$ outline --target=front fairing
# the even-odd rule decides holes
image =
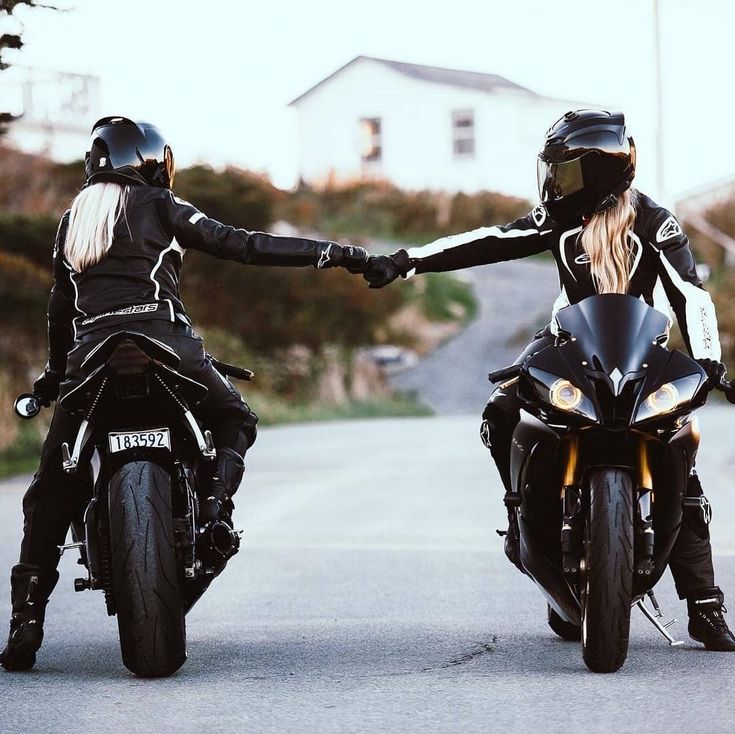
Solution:
[[[694,386],[691,398],[667,413],[646,419],[645,423],[654,423],[697,407],[704,402],[706,377],[702,369],[689,357],[679,352],[666,350],[661,345],[667,338],[669,323],[667,317],[636,298],[624,295],[606,294],[591,297],[560,311],[557,316],[558,336],[556,344],[545,348],[525,362],[520,378],[519,395],[531,411],[542,417],[555,415],[569,425],[595,424],[613,428],[626,428],[634,424],[642,402],[663,384],[688,377]],[[555,410],[546,399],[550,375],[566,379],[582,391],[588,408],[578,414]]]
[[[580,361],[586,361],[590,369],[609,379],[609,385],[618,393],[632,376],[640,374],[654,346],[666,342],[669,329],[669,318],[633,296],[614,294],[605,294],[584,299],[577,304],[560,310],[556,318],[559,333],[562,339],[568,338],[571,343],[571,349]]]

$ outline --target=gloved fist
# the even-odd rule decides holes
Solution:
[[[373,255],[369,257],[367,266],[364,272],[364,278],[369,283],[369,287],[375,289],[385,287],[400,276],[406,277],[409,267],[409,260],[408,253],[402,249],[389,256],[379,255]]]
[[[346,268],[349,272],[355,274],[364,273],[369,259],[369,254],[365,248],[348,245],[342,245],[342,259],[338,264],[342,267]]]
[[[719,385],[727,370],[724,364],[716,360],[708,359],[698,359],[695,360],[706,373],[711,389],[713,389]]]
[[[50,403],[54,401],[58,398],[60,389],[60,383],[63,381],[64,375],[47,368],[35,381],[33,387],[33,394],[44,407],[49,407]]]
[[[317,269],[324,269],[336,267],[342,267],[353,273],[363,273],[367,264],[369,257],[368,251],[363,248],[350,245],[343,245],[333,242],[324,242],[318,262],[316,265]]]

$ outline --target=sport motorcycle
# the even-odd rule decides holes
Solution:
[[[507,386],[516,383],[523,408],[512,438],[511,455],[512,490],[504,496],[510,519],[509,530],[519,544],[521,570],[535,582],[548,601],[549,624],[562,638],[581,639],[583,660],[592,672],[612,672],[623,666],[628,653],[631,607],[636,604],[673,644],[652,591],[666,567],[685,512],[703,512],[707,522],[710,509],[705,496],[687,497],[688,476],[693,468],[700,436],[695,410],[704,404],[712,387],[700,365],[684,353],[666,348],[670,322],[665,315],[630,295],[607,294],[593,296],[557,312],[555,341],[521,363],[489,374],[491,381]],[[724,380],[718,385],[730,402],[735,402],[735,387]],[[646,595],[652,601],[656,615],[645,605]]]
[[[208,465],[216,456],[211,432],[194,417],[192,410],[207,395],[207,388],[177,371],[181,358],[164,343],[138,332],[121,331],[106,338],[87,357],[82,366],[83,382],[61,399],[60,407],[82,419],[78,433],[62,445],[63,468],[67,473],[91,472],[93,463],[97,466],[93,483],[86,475],[78,478],[94,489],[76,510],[71,525],[72,543],[60,547],[61,553],[77,548],[87,575],[74,580],[75,591],[102,590],[109,616],[116,615],[123,663],[131,672],[142,677],[165,677],[179,669],[186,659],[186,614],[239,548],[241,535],[224,522],[199,524],[199,489],[206,481]],[[39,414],[40,402],[30,393],[16,399],[15,412],[25,419]],[[253,372],[211,359],[214,367],[223,375],[251,381]],[[99,462],[89,461],[95,451]]]

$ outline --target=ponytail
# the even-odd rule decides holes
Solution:
[[[75,271],[81,272],[99,262],[111,246],[115,224],[120,216],[125,216],[125,207],[128,188],[115,183],[96,183],[85,188],[76,196],[72,204],[64,251],[66,259]]]
[[[599,214],[594,214],[582,232],[581,241],[583,248],[590,260],[592,277],[598,293],[627,293],[631,266],[631,253],[628,241],[635,222],[635,204],[636,192],[629,189],[620,195],[615,206]]]

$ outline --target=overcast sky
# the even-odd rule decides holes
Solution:
[[[291,185],[296,173],[296,114],[286,103],[357,55],[364,54],[420,63],[497,73],[544,95],[590,102],[624,110],[639,146],[639,187],[654,191],[655,103],[653,0],[554,0],[453,0],[444,4],[390,0],[352,1],[312,0],[206,0],[54,0],[69,12],[17,11],[25,26],[26,46],[18,60],[27,65],[94,73],[102,78],[102,113],[144,118],[159,124],[173,141],[179,161],[230,162],[269,172],[277,184]],[[666,183],[670,192],[678,193],[735,173],[735,155],[732,142],[735,107],[732,79],[735,3],[731,0],[661,0]],[[519,161],[534,178],[535,161]]]

